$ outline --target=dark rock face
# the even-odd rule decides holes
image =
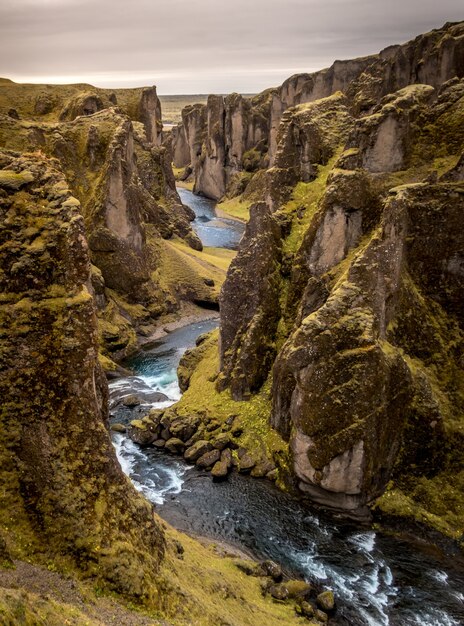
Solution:
[[[156,92],[156,86],[151,86],[153,87],[143,89],[142,91],[138,108],[138,120],[143,123],[146,131],[147,141],[153,144],[159,144],[162,127],[161,118],[161,105]]]
[[[220,388],[230,387],[234,399],[241,399],[260,388],[266,379],[276,354],[275,341],[278,323],[282,315],[281,306],[281,295],[285,270],[282,257],[282,243],[287,221],[292,217],[278,210],[300,178],[314,178],[319,164],[324,165],[333,153],[337,145],[347,134],[352,123],[342,96],[327,99],[308,105],[288,116],[282,124],[276,167],[269,171],[265,195],[267,202],[257,203],[251,207],[250,216],[237,258],[232,263],[221,294],[221,371]],[[328,225],[326,238],[332,235],[333,227]]]
[[[262,202],[253,207],[241,249],[230,270],[221,295],[221,388],[229,387],[234,398],[244,399],[271,376],[273,400],[271,423],[290,443],[294,475],[301,491],[323,505],[364,515],[366,505],[382,494],[390,478],[411,490],[412,477],[446,480],[459,470],[458,451],[463,449],[460,421],[464,400],[464,383],[460,370],[464,348],[462,295],[464,246],[462,168],[464,81],[457,78],[441,83],[462,70],[457,40],[462,24],[419,38],[415,45],[390,49],[365,73],[363,81],[383,68],[385,83],[399,85],[400,91],[386,95],[380,90],[378,104],[368,111],[354,107],[349,95],[338,94],[287,110],[282,116],[274,156],[274,167],[260,177]],[[412,55],[423,53],[430,83],[405,86],[402,81],[411,80]],[[313,94],[336,78],[332,77],[312,85]],[[399,67],[401,55],[406,56],[404,73],[392,69]],[[290,93],[299,82],[294,78],[286,86]]]
[[[252,206],[251,214],[241,245],[241,253],[231,264],[226,282],[221,293],[221,364],[222,376],[219,382],[220,389],[230,385],[233,399],[242,399],[260,387],[264,381],[275,356],[275,347],[272,341],[280,315],[279,301],[280,279],[280,228],[264,202]],[[254,265],[253,271],[243,272],[244,267],[250,268],[250,264]]]
[[[174,129],[173,144],[174,148],[173,153],[173,162],[176,167],[185,167],[189,165],[195,171],[201,159],[202,153],[202,148],[205,137],[207,117],[206,112],[206,106],[201,104],[196,104],[185,107],[182,111],[182,123]]]
[[[196,117],[195,148],[184,123],[173,136],[174,153],[179,154],[177,166],[182,167],[190,165],[194,173],[196,192],[217,199],[229,192],[233,194],[233,182],[246,171],[250,151],[255,151],[257,168],[276,164],[276,158],[280,125],[284,113],[292,107],[326,98],[340,91],[347,96],[350,109],[355,115],[368,113],[387,95],[413,84],[424,84],[436,88],[455,76],[464,77],[463,23],[449,24],[420,36],[406,44],[390,46],[376,55],[345,61],[335,61],[331,67],[311,74],[297,74],[286,80],[279,88],[268,90],[250,100],[233,93],[224,99],[214,96],[202,110],[202,117]],[[381,130],[382,134],[391,135],[392,120]]]
[[[322,306],[305,318],[283,346],[274,366],[274,394],[273,425],[290,439],[300,488],[318,501],[341,508],[353,509],[381,494],[397,460],[400,448],[411,464],[422,465],[422,471],[439,468],[445,442],[443,412],[427,368],[418,371],[409,359],[421,359],[425,364],[433,361],[432,350],[437,350],[453,372],[459,366],[446,346],[448,331],[462,338],[461,329],[438,331],[438,316],[449,314],[451,329],[455,318],[463,323],[462,306],[456,300],[464,278],[455,263],[462,253],[463,239],[456,233],[464,205],[463,193],[448,185],[418,185],[395,193],[385,204],[380,231],[357,256],[346,277]],[[404,448],[404,429],[415,421],[422,423],[416,430],[408,428],[407,452]],[[415,337],[411,325],[413,317],[422,328],[420,336]],[[429,459],[424,462],[425,449]]]
[[[23,544],[53,555],[66,555],[85,573],[104,581],[120,593],[134,596],[151,595],[156,588],[155,578],[164,550],[163,532],[153,517],[150,505],[138,496],[122,473],[107,432],[107,385],[99,362],[95,307],[88,288],[90,284],[90,266],[83,219],[79,212],[79,203],[71,194],[57,161],[36,155],[21,156],[10,152],[0,152],[0,216],[1,226],[0,255],[2,302],[0,308],[2,339],[0,386],[2,396],[0,448],[0,479],[2,491],[1,526],[8,528],[15,525],[15,551]]]

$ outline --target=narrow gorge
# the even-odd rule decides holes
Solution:
[[[0,78],[0,159],[1,407],[0,622],[10,625],[193,624],[204,626],[338,625],[343,626],[458,626],[464,622],[464,463],[464,22],[449,23],[408,42],[310,74],[299,74],[257,95],[208,95],[207,102],[187,104],[173,128],[166,125],[156,88],[106,89],[86,85],[23,84]]]

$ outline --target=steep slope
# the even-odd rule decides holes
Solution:
[[[206,547],[170,528],[155,515],[152,505],[137,493],[120,468],[107,429],[107,383],[98,359],[97,317],[91,290],[91,264],[79,202],[71,193],[58,161],[37,153],[0,152],[0,335],[0,391],[2,395],[0,442],[0,622],[14,626],[67,623],[97,626],[116,624],[196,624],[206,626],[229,623],[253,626],[257,619],[271,626],[301,624],[293,602],[277,604],[262,594],[262,587],[269,579],[246,576],[243,561],[224,556],[212,546]]]
[[[278,88],[268,90],[250,100],[237,94],[225,97],[211,96],[207,104],[199,106],[194,141],[186,120],[175,130],[173,141],[176,168],[188,166],[194,177],[196,192],[216,199],[241,193],[250,179],[249,173],[275,163],[279,127],[283,114],[288,108],[327,97],[339,91],[348,96],[353,114],[366,113],[386,95],[413,83],[426,84],[437,87],[455,76],[464,76],[463,23],[449,24],[420,36],[405,44],[390,46],[376,55],[345,61],[335,61],[331,67],[311,74],[299,74],[291,77]]]
[[[462,532],[464,380],[462,374],[463,337],[462,270],[464,242],[462,236],[463,195],[462,160],[464,105],[464,81],[454,78],[436,89],[429,85],[412,85],[384,97],[366,116],[352,110],[350,97],[340,94],[287,110],[281,121],[274,166],[260,177],[261,201],[252,205],[243,245],[229,272],[221,297],[220,390],[229,389],[236,400],[252,397],[270,376],[272,381],[271,425],[290,442],[292,472],[300,490],[321,504],[359,515],[389,486],[379,505],[391,514],[406,514],[459,538]],[[442,76],[439,64],[435,80]]]
[[[171,158],[169,151],[159,145],[160,131],[160,110],[155,88],[120,90],[110,93],[85,86],[48,86],[1,83],[0,88],[0,146],[19,151],[39,150],[48,155],[58,158],[74,195],[79,201],[85,221],[93,266],[92,285],[96,294],[102,341],[107,354],[117,358],[133,350],[136,344],[136,332],[146,334],[152,332],[159,317],[180,308],[183,302],[217,302],[217,290],[203,281],[210,276],[209,265],[205,264],[206,270],[191,269],[186,256],[177,277],[167,281],[162,277],[172,273],[166,262],[166,241],[185,243],[195,250],[201,250],[202,244],[191,228],[192,212],[183,206],[177,193],[170,164]],[[184,276],[188,273],[195,277],[186,284]],[[10,107],[14,102],[17,115],[11,116]],[[215,276],[219,286],[224,276]],[[45,100],[51,102],[49,107],[41,106]]]
[[[151,506],[135,493],[118,465],[105,425],[107,417],[107,390],[105,378],[99,364],[95,309],[90,292],[90,266],[83,222],[78,210],[79,202],[71,194],[57,162],[38,156],[2,152],[0,157],[1,221],[1,285],[2,293],[1,316],[2,342],[1,364],[2,422],[0,447],[2,456],[1,469],[2,497],[1,526],[8,531],[9,549],[18,557],[44,553],[69,560],[121,593],[136,596],[150,595],[156,591],[155,580],[164,551],[164,539],[160,524],[154,520]]]

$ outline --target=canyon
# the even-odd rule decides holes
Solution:
[[[309,589],[279,598],[263,571],[247,576],[235,556],[182,535],[163,521],[123,474],[109,437],[107,381],[127,374],[127,358],[183,321],[220,314],[219,328],[200,336],[181,358],[178,371],[182,397],[173,406],[157,406],[120,426],[138,445],[165,448],[224,478],[233,471],[268,480],[301,500],[358,521],[408,529],[459,554],[462,549],[462,505],[464,494],[464,348],[462,295],[464,284],[464,23],[450,24],[361,60],[338,61],[322,72],[292,76],[281,86],[251,97],[210,95],[206,104],[192,104],[182,110],[182,122],[166,133],[156,88],[105,90],[86,85],[22,85],[0,78],[0,264],[2,337],[0,386],[2,390],[0,560],[8,569],[26,562],[66,574],[88,586],[112,593],[130,611],[132,602],[149,613],[150,623],[294,624],[328,619],[307,601]],[[215,201],[225,216],[246,215],[246,227],[237,252],[203,244],[193,225],[196,213],[183,202],[176,183]],[[48,612],[48,624],[59,624],[59,613],[67,610],[76,623],[109,623],[46,599],[44,607],[32,592],[0,588],[0,611],[15,625],[15,610]]]

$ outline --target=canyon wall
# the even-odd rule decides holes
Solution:
[[[163,558],[165,543],[161,526],[154,518],[151,505],[136,493],[117,462],[107,429],[107,384],[99,361],[96,311],[91,293],[91,268],[79,202],[71,193],[58,161],[39,154],[23,154],[0,151],[0,263],[2,348],[0,358],[0,386],[2,397],[0,440],[2,501],[0,526],[6,534],[8,549],[15,558],[48,558],[77,569],[123,595],[156,599],[157,587],[156,578]]]
[[[464,280],[462,221],[464,202],[463,156],[464,82],[463,78],[464,27],[461,23],[419,38],[411,44],[390,49],[372,62],[357,83],[371,86],[367,92],[353,86],[353,74],[345,91],[287,109],[281,118],[272,167],[259,175],[259,201],[252,204],[246,230],[238,255],[231,265],[221,296],[220,372],[217,389],[229,389],[235,400],[252,398],[266,382],[272,386],[271,424],[290,444],[292,474],[299,489],[320,504],[360,515],[388,488],[379,505],[392,513],[407,512],[433,524],[445,526],[450,534],[457,533],[464,490],[462,416],[464,406],[462,289]],[[411,62],[414,57],[418,65],[416,74]],[[419,75],[428,81],[418,85]],[[406,70],[398,71],[400,59]]]
[[[92,263],[92,285],[99,314],[102,345],[107,355],[117,359],[134,349],[136,342],[136,333],[151,334],[159,317],[177,310],[183,302],[197,301],[216,304],[219,288],[207,283],[189,267],[184,248],[200,251],[203,246],[189,224],[194,217],[193,212],[182,204],[176,190],[169,150],[160,145],[161,129],[161,112],[155,88],[107,91],[84,85],[70,86],[24,85],[1,82],[0,87],[0,147],[20,152],[40,152],[58,158],[74,195],[80,202],[80,209],[84,217]]]
[[[175,163],[177,167],[190,167],[195,183],[194,192],[217,199],[243,192],[242,187],[249,182],[248,172],[274,165],[277,151],[277,137],[282,116],[286,110],[292,107],[327,97],[339,91],[347,94],[353,114],[367,113],[386,95],[414,83],[431,85],[436,88],[450,78],[464,76],[463,24],[447,24],[442,28],[424,34],[405,44],[390,46],[378,54],[348,61],[335,61],[331,67],[311,74],[299,74],[291,77],[278,88],[268,90],[250,99],[237,94],[210,97],[206,105],[196,105],[201,113],[198,117],[194,141],[185,118],[173,134],[173,145],[176,156]]]

